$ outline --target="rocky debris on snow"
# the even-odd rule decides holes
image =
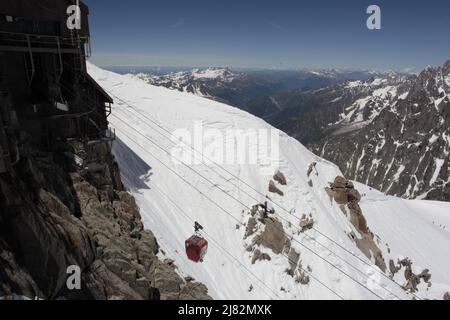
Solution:
[[[401,265],[399,264],[396,265],[392,259],[390,259],[389,264],[389,270],[392,278],[398,271],[402,270],[401,269]]]
[[[269,206],[267,202],[266,201],[263,205],[262,203],[252,206],[252,207],[250,211],[250,215],[256,220],[258,220],[262,221],[270,215],[275,213],[275,211],[273,208],[269,208]],[[250,231],[253,229],[254,225],[255,222],[249,220],[249,222],[246,226],[251,229],[247,230],[251,233],[249,234],[253,233]]]
[[[368,226],[359,203],[361,199],[361,195],[354,187],[353,183],[338,175],[326,190],[326,191],[332,200],[339,204],[341,209],[358,232],[359,236],[354,234],[350,234],[351,238],[355,241],[359,249],[369,258],[373,258],[377,266],[384,271],[386,270],[386,264],[381,251],[374,241],[374,236]]]
[[[133,197],[125,191],[121,182],[119,169],[112,155],[108,144],[85,145],[77,142],[56,145],[52,152],[35,151],[15,168],[14,177],[1,177],[0,191],[3,195],[14,191],[19,195],[20,205],[11,206],[0,198],[0,267],[0,297],[17,294],[48,299],[209,299],[206,286],[192,281],[186,281],[178,275],[173,264],[167,264],[159,260],[157,256],[159,249],[157,241],[151,231],[143,229],[140,214]],[[82,272],[81,290],[70,290],[66,287],[67,269],[71,265],[79,266]]]
[[[261,246],[269,249],[275,254],[282,254],[286,256],[288,261],[287,273],[294,278],[296,282],[304,285],[309,283],[309,277],[306,272],[302,268],[302,264],[300,260],[300,254],[291,245],[291,241],[285,233],[282,223],[274,217],[268,217],[261,219],[256,219],[258,210],[267,210],[267,204],[263,205],[259,204],[252,207],[250,211],[250,217],[247,223],[246,232],[244,239],[253,236],[249,243],[244,245],[248,252],[253,252],[251,260],[253,265],[256,261],[271,260],[270,254],[262,253],[258,247]],[[301,226],[305,230],[311,227],[314,223],[312,217],[304,215]]]
[[[274,184],[276,183],[272,180],[270,180],[269,185],[269,189],[268,187],[269,192],[278,194],[278,195],[282,196],[285,194]]]
[[[318,176],[318,172],[316,166],[317,166],[317,162],[313,162],[309,165],[307,173],[307,177],[311,177],[310,176],[314,170],[316,176]]]
[[[446,292],[443,297],[443,300],[450,300],[450,292]]]
[[[293,277],[297,283],[304,285],[308,284],[310,280],[308,274],[302,268],[302,264],[300,260],[300,254],[295,249],[291,247],[291,242],[286,235],[283,229],[282,223],[273,218],[268,218],[263,221],[264,226],[265,226],[263,231],[255,235],[252,242],[252,245],[247,247],[247,250],[252,251],[255,246],[263,246],[269,249],[271,249],[274,254],[283,254],[287,256],[288,264],[286,271],[289,275]],[[252,258],[252,264],[260,260],[271,260],[271,258],[268,254],[262,253],[259,249],[255,249]]]
[[[256,261],[261,261],[265,260],[270,261],[271,259],[271,258],[268,254],[264,253],[263,253],[258,249],[256,249],[253,254],[252,260],[252,264],[255,264]]]
[[[346,205],[350,212],[350,220],[355,227],[362,233],[368,233],[368,229],[366,220],[358,203],[359,203],[361,199],[361,195],[359,193],[354,187],[352,182],[340,176],[337,176],[332,184],[331,182],[329,187],[327,187],[326,190],[329,195],[337,204],[342,205]]]
[[[257,221],[254,216],[250,217],[246,225],[246,229],[244,238],[251,236],[255,231],[256,233]]]
[[[431,275],[428,269],[422,270],[419,274],[415,274],[412,270],[412,261],[407,258],[402,259],[398,261],[396,266],[392,260],[390,260],[390,267],[391,277],[393,277],[396,273],[401,271],[404,267],[404,277],[406,282],[403,286],[404,290],[408,291],[413,293],[418,291],[418,286],[422,281],[430,287],[431,285]]]
[[[304,285],[308,284],[310,280],[308,274],[303,270],[302,263],[300,260],[300,253],[298,253],[295,249],[291,248],[290,248],[288,256],[289,263],[289,267],[290,268],[286,269],[287,274],[294,278],[296,282],[301,284]]]
[[[309,284],[310,280],[310,278],[308,274],[301,269],[297,269],[297,273],[295,277],[295,281],[300,284],[305,285]]]
[[[373,259],[376,266],[377,266],[384,272],[386,271],[387,267],[385,262],[383,256],[382,252],[376,244],[373,238],[374,238],[373,233],[369,232],[368,234],[362,234],[361,237],[353,237],[355,241],[357,246],[369,259]]]
[[[274,180],[280,184],[284,186],[287,185],[287,181],[283,173],[279,171],[277,171],[273,177]]]
[[[288,255],[289,268],[286,271],[289,275],[294,276],[294,273],[297,268],[300,257],[300,253],[297,252],[294,248],[290,248]]]
[[[244,239],[245,239],[253,235],[258,229],[258,220],[257,220],[261,215],[259,214],[260,206],[261,205],[253,205],[251,209],[249,213],[250,213],[250,217],[248,219],[246,225],[245,223],[245,228]]]
[[[300,232],[302,233],[312,228],[313,228],[314,224],[314,219],[313,219],[311,214],[308,215],[308,216],[305,214],[303,214],[300,220],[300,221],[299,225],[301,229]]]

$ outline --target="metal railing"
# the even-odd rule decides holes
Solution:
[[[0,31],[0,39],[4,44],[0,46],[4,50],[10,50],[19,47],[26,48],[30,53],[36,49],[46,50],[53,49],[60,53],[69,50],[74,50],[78,51],[78,54],[83,55],[90,58],[91,52],[90,36],[81,36],[78,34],[73,34],[69,37],[50,35],[33,34],[16,32]]]
[[[2,37],[2,40],[22,42],[27,42],[27,39],[33,39],[33,43],[46,44],[56,44],[58,40],[63,44],[69,45],[73,46],[79,43],[87,43],[91,40],[88,36],[66,37],[54,35],[50,35],[36,34],[16,32],[4,31],[0,31],[0,36],[4,35],[13,36],[13,38],[6,39]]]

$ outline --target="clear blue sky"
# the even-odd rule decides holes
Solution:
[[[282,68],[306,68],[389,69],[402,70],[410,68],[417,70],[429,64],[438,66],[450,57],[450,0],[407,1],[403,0],[276,0],[269,1],[263,0],[157,0],[83,0],[90,8],[90,21],[93,49],[92,61],[103,66],[212,66]],[[368,30],[366,26],[366,8],[372,4],[380,5],[382,15],[382,30]]]

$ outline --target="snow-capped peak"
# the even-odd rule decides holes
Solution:
[[[225,79],[231,76],[232,76],[232,72],[229,69],[225,68],[220,68],[210,67],[212,68],[202,69],[196,69],[192,70],[191,74],[194,79],[214,79],[221,78]]]

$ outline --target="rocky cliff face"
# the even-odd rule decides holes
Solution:
[[[0,180],[0,296],[22,295],[31,298],[37,297],[47,299],[208,299],[206,286],[189,279],[180,278],[172,261],[160,261],[157,255],[159,251],[158,243],[151,231],[143,229],[139,212],[133,197],[125,191],[121,182],[119,169],[106,143],[87,145],[73,142],[57,144],[51,152],[29,150],[30,156],[20,162],[11,175],[1,175]],[[67,268],[72,265],[80,266],[82,273],[81,290],[69,290],[66,284]]]
[[[304,144],[312,145],[339,129],[353,130],[370,121],[383,107],[402,93],[404,89],[401,84],[407,82],[407,77],[393,72],[364,80],[344,81],[334,85],[308,90],[291,90],[275,94],[259,97],[246,104],[241,108],[262,118],[274,126],[287,133]]]
[[[370,121],[356,131],[337,133],[323,140],[321,146],[315,151],[325,158],[339,165],[344,174],[350,178],[372,186],[389,194],[411,198],[417,197],[436,200],[450,201],[450,82],[450,59],[443,67],[435,68],[428,67],[416,77],[410,78],[403,88],[404,93],[378,110],[377,115]]]

